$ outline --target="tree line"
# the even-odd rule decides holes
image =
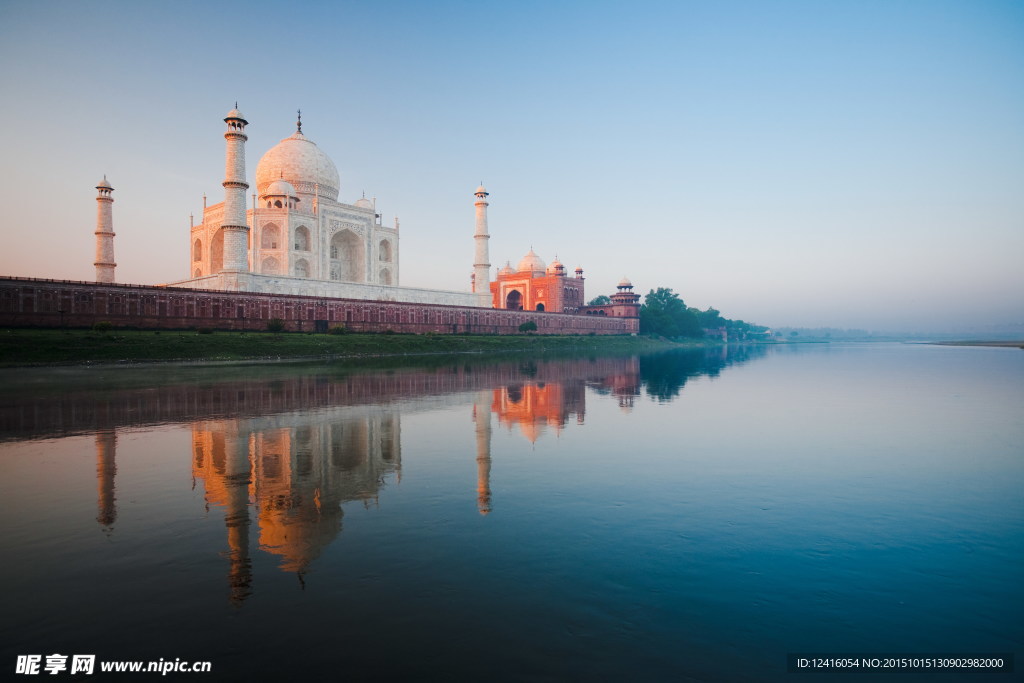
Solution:
[[[640,333],[671,338],[699,338],[705,336],[705,330],[726,329],[729,339],[743,339],[768,333],[768,328],[738,320],[733,320],[722,317],[719,311],[710,306],[705,310],[686,306],[685,302],[670,288],[660,287],[656,290],[650,290],[646,296],[640,310]]]

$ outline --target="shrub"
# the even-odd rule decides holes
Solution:
[[[396,334],[395,330],[389,328],[385,330],[384,329],[383,334],[387,335],[391,335]]]
[[[538,330],[537,325],[534,321],[530,320],[523,323],[519,325],[518,330],[522,333],[534,331]]]
[[[343,325],[337,325],[331,326],[328,330],[328,334],[335,335],[340,335],[345,334],[348,332],[347,328]]]
[[[213,333],[213,329],[208,327],[201,327],[197,329],[197,333],[200,334],[211,334]]]
[[[103,332],[108,332],[113,329],[113,324],[109,321],[99,321],[94,323],[92,327],[92,331]]]
[[[268,321],[266,327],[269,332],[279,333],[285,330],[285,323],[283,319],[277,318],[273,318]]]

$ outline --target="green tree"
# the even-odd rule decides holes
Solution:
[[[650,290],[640,311],[640,332],[646,334],[654,334],[670,338],[681,337],[699,337],[703,334],[696,310],[687,308],[682,299],[669,288],[661,288]]]
[[[537,325],[534,321],[530,320],[520,324],[518,328],[519,332],[524,333],[532,332],[538,330]]]
[[[600,295],[595,297],[588,302],[588,306],[597,306],[608,305],[612,303],[610,297],[606,295]]]

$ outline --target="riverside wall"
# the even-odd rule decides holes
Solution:
[[[374,301],[310,296],[194,289],[158,286],[7,277],[0,277],[0,327],[90,327],[98,322],[109,322],[116,327],[147,329],[173,329],[264,330],[271,319],[283,320],[288,331],[326,331],[331,327],[342,325],[348,330],[370,332],[508,334],[519,333],[519,325],[532,320],[537,326],[537,334],[597,334],[602,335],[637,334],[639,318],[595,316],[389,301]]]

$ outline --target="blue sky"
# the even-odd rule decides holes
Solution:
[[[641,291],[670,286],[691,305],[762,324],[922,331],[1024,322],[1024,2],[521,2],[150,3],[0,2],[1,180],[11,193],[4,215],[0,274],[89,280],[94,276],[95,183],[106,173],[114,187],[117,277],[122,282],[159,283],[188,276],[188,215],[223,197],[223,116],[237,101],[250,122],[247,157],[250,182],[261,154],[294,130],[295,109],[302,107],[304,130],[339,166],[342,201],[375,195],[386,222],[401,217],[402,285],[466,290],[473,263],[473,190],[482,179],[490,191],[491,261],[497,267],[529,250],[586,269],[588,296],[609,292],[627,274]]]

